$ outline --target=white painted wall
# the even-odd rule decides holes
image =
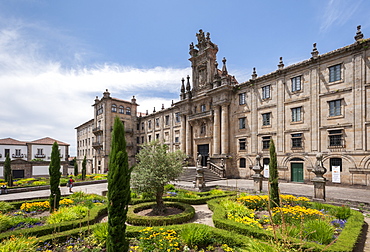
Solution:
[[[37,153],[37,149],[43,149],[43,153],[45,156],[45,158],[40,158],[46,161],[50,161],[51,159],[51,157],[52,145],[32,145],[31,154],[31,159],[37,158],[35,156],[38,152]],[[66,146],[59,146],[61,157],[62,155],[61,160],[65,160],[65,158]]]
[[[16,158],[12,158],[12,155],[16,153],[15,149],[21,149],[21,154],[25,155],[24,156],[23,160],[27,160],[27,146],[25,145],[0,145],[0,154],[3,156],[0,159],[0,161],[5,161],[5,149],[9,149],[10,151],[10,156],[11,160],[14,160]]]
[[[3,166],[0,166],[0,177],[4,177],[4,170]]]

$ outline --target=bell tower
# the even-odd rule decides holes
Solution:
[[[189,60],[192,62],[192,95],[195,96],[198,94],[208,90],[212,88],[216,69],[215,66],[217,64],[216,59],[216,55],[218,51],[218,46],[211,42],[210,35],[209,31],[205,36],[203,30],[198,30],[200,31],[196,35],[198,43],[194,46],[193,41],[190,45],[190,49],[189,53],[191,56]]]

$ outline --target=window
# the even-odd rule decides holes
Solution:
[[[148,129],[151,129],[152,125],[152,121],[150,119],[148,122]]]
[[[169,124],[169,120],[170,122],[169,118],[170,120],[169,115],[166,115],[165,118],[165,125],[168,126]]]
[[[297,133],[295,134],[291,134],[292,144],[292,149],[297,148],[302,148],[302,133]]]
[[[262,149],[264,150],[269,149],[271,136],[264,136],[266,137],[262,137]]]
[[[136,126],[136,129],[139,130],[140,129],[140,125],[139,122]]]
[[[165,132],[165,137],[164,138],[167,143],[169,140],[169,132]]]
[[[328,102],[329,104],[329,117],[338,116],[342,115],[341,108],[341,101],[343,100],[339,99],[337,100],[330,101]]]
[[[333,66],[329,67],[329,82],[334,82],[340,80],[341,80],[341,64],[340,64]]]
[[[144,143],[144,137],[142,135],[141,139],[141,143]]]
[[[126,115],[131,115],[131,109],[132,108],[128,107],[126,109]]]
[[[244,158],[240,158],[239,163],[239,167],[242,168],[246,168],[246,159]]]
[[[141,125],[141,130],[144,131],[145,125],[144,127],[144,122],[142,122]]]
[[[113,112],[117,112],[117,105],[113,104],[111,110]]]
[[[246,93],[243,93],[239,94],[239,105],[243,105],[246,104]]]
[[[37,155],[43,155],[43,149],[39,149],[38,147],[37,151]]]
[[[124,108],[121,104],[121,106],[119,106],[119,112],[120,114],[124,114]]]
[[[136,139],[137,144],[141,143],[140,142],[140,138],[138,136]]]
[[[340,172],[342,172],[342,159],[340,158],[330,158],[330,171],[332,171],[332,167],[335,166],[339,166],[340,168]]]
[[[246,127],[246,119],[244,116],[243,118],[239,118],[239,129],[245,129]]]
[[[270,94],[270,85],[262,87],[262,99],[267,99],[271,97]]]
[[[327,133],[329,133],[329,148],[332,147],[344,147],[343,130],[331,130]]]
[[[201,106],[201,112],[205,112],[206,110],[206,106],[207,105],[203,104]]]
[[[298,76],[291,79],[291,91],[293,92],[300,91],[301,89],[301,76]]]
[[[180,122],[180,113],[178,112],[176,113],[175,114],[175,122],[178,123]]]
[[[156,118],[155,121],[156,127],[159,127],[159,118]]]
[[[148,138],[148,142],[151,142],[151,135],[149,135]]]
[[[103,105],[100,105],[97,109],[97,115],[104,113],[103,112]]]
[[[271,125],[271,113],[266,113],[262,114],[262,117],[263,121],[262,125],[265,126]]]
[[[175,137],[175,143],[179,143],[179,137]]]
[[[239,139],[239,150],[246,150],[246,139],[245,138],[243,139]]]
[[[302,111],[301,107],[296,107],[298,108],[293,108],[291,109],[292,113],[292,122],[298,122],[302,120],[301,115],[301,111]]]
[[[159,139],[159,134],[156,134],[156,139]]]
[[[204,123],[203,122],[200,129],[200,133],[202,134],[206,134],[206,124]]]

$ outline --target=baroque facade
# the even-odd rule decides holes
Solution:
[[[251,79],[240,83],[228,73],[225,57],[219,70],[217,60],[218,46],[211,41],[209,33],[205,34],[201,29],[197,35],[197,45],[191,43],[189,51],[193,77],[182,78],[180,99],[170,107],[144,114],[132,114],[131,122],[137,126],[128,137],[132,145],[131,158],[140,144],[157,139],[168,145],[171,151],[179,149],[186,153],[190,165],[194,165],[198,154],[202,155],[202,164],[216,172],[221,176],[232,178],[250,178],[253,173],[251,169],[254,164],[256,155],[260,155],[264,168],[264,175],[268,177],[269,149],[270,138],[275,141],[280,179],[295,182],[308,182],[315,176],[311,171],[315,165],[317,154],[322,152],[324,165],[328,170],[325,176],[329,182],[350,185],[370,186],[370,39],[364,39],[359,25],[353,44],[321,55],[314,43],[310,58],[294,65],[285,66],[281,57],[276,71],[259,77],[254,69]],[[115,113],[111,102],[106,110],[110,127]],[[109,142],[109,138],[105,138],[105,147]]]

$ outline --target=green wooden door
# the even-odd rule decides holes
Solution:
[[[294,182],[304,182],[303,175],[303,163],[291,163],[291,180]]]

